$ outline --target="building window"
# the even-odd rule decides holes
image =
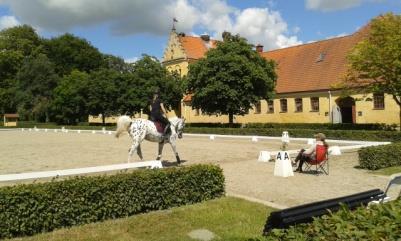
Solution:
[[[287,99],[280,99],[280,102],[281,112],[286,112],[288,111],[287,106]]]
[[[267,113],[274,113],[274,101],[272,100],[268,100],[267,102],[268,108]]]
[[[319,110],[319,97],[311,97],[311,111],[316,112],[320,111]]]
[[[383,109],[385,108],[384,101],[384,94],[382,93],[380,94],[373,94],[373,99],[374,109]]]
[[[261,112],[261,101],[258,101],[255,105],[255,114],[260,114]]]
[[[295,101],[295,112],[302,112],[303,110],[303,105],[302,98],[296,98]]]

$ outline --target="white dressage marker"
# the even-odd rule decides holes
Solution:
[[[283,143],[289,143],[290,142],[290,138],[288,132],[289,131],[283,131],[282,134],[282,138],[281,138]]]
[[[121,170],[136,168],[146,167],[155,168],[163,168],[161,161],[153,160],[151,161],[137,162],[111,165],[91,167],[71,169],[57,170],[52,171],[36,172],[13,174],[0,175],[0,181],[13,181],[31,179],[47,178],[51,177],[64,176],[92,173]]]
[[[211,140],[215,140],[215,136],[214,135],[210,135],[209,139]]]
[[[108,131],[108,134],[111,135],[113,133],[110,131]]]
[[[95,134],[97,132],[93,130],[92,133],[93,134]]]
[[[268,151],[260,151],[260,152],[259,156],[258,161],[263,162],[269,162],[270,158],[271,160],[270,152]]]
[[[255,136],[252,137],[252,142],[258,142],[258,138]]]
[[[77,133],[80,134],[81,132],[81,130],[78,130]]]
[[[285,177],[294,176],[294,174],[292,168],[290,157],[289,153],[286,151],[279,151],[277,154],[275,164],[274,172],[274,176],[278,176]]]

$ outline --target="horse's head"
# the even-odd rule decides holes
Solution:
[[[185,118],[178,118],[178,120],[176,126],[175,125],[177,136],[178,134],[178,138],[180,139],[182,138],[183,130],[185,126]]]

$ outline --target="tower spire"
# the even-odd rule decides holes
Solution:
[[[175,24],[175,23],[179,21],[174,17],[173,18],[173,22],[172,31],[176,31]]]

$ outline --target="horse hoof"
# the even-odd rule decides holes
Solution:
[[[161,158],[159,155],[156,159],[156,160],[160,160]]]

